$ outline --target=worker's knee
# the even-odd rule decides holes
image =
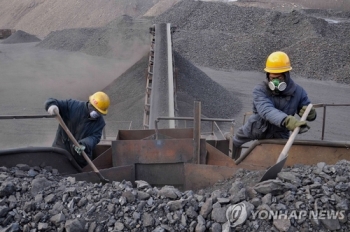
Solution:
[[[240,127],[235,134],[233,138],[233,145],[237,147],[241,147],[244,143],[250,142],[252,139],[252,138],[244,133],[244,131],[243,127]]]

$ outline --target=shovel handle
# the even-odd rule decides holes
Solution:
[[[58,111],[55,109],[54,111],[56,115],[57,120],[58,118],[59,123],[63,129],[64,129],[68,136],[75,146],[81,147],[80,146],[80,145],[74,137],[64,122]],[[82,154],[85,159],[93,170],[95,172],[99,175],[100,178],[106,182],[108,182],[110,181],[102,176],[102,175],[96,167],[92,162],[85,152],[86,151],[82,151]]]
[[[300,127],[296,127],[293,131],[293,132],[289,138],[281,153],[280,154],[276,163],[278,163],[287,156],[288,152],[294,141],[296,136],[299,132],[300,131]],[[302,116],[300,121],[305,121],[307,117],[313,106],[311,103],[307,106],[307,107]]]

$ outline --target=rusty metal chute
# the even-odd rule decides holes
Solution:
[[[13,167],[19,164],[26,164],[32,167],[37,166],[43,167],[50,166],[56,169],[63,175],[68,175],[77,173],[82,171],[81,167],[77,164],[75,160],[70,153],[65,150],[60,148],[50,147],[28,147],[26,148],[20,148],[14,149],[0,150],[0,166],[9,167]]]

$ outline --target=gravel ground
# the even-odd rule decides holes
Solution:
[[[266,58],[272,51],[281,50],[287,52],[293,64],[293,72],[306,78],[321,80],[333,80],[343,83],[349,84],[350,50],[350,43],[348,39],[350,32],[350,19],[348,13],[341,14],[348,22],[330,23],[323,19],[314,17],[304,10],[284,13],[267,9],[248,7],[239,7],[222,3],[191,1],[182,1],[166,12],[156,18],[155,22],[169,22],[177,26],[177,31],[174,35],[174,49],[184,57],[197,65],[219,69],[252,70],[261,71],[264,66]],[[319,15],[327,16],[334,15],[330,11],[314,10]]]
[[[348,221],[349,215],[349,161],[342,160],[334,165],[327,165],[321,162],[313,166],[300,165],[289,168],[279,173],[277,178],[257,184],[251,181],[258,176],[256,172],[250,172],[240,169],[233,178],[217,184],[216,189],[207,189],[196,192],[190,190],[182,192],[171,186],[166,186],[159,188],[150,186],[147,182],[139,180],[134,185],[127,181],[98,184],[77,181],[73,178],[60,176],[58,172],[50,167],[31,167],[20,164],[12,168],[0,167],[0,177],[1,181],[0,192],[1,201],[0,208],[0,231],[28,232],[37,231],[101,231],[151,231],[155,232],[176,231],[210,231],[214,232],[227,231],[286,231],[290,232],[303,231],[349,231],[350,227]],[[235,215],[234,206],[241,207],[241,215]]]

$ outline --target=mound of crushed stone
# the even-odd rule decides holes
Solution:
[[[279,173],[277,178],[259,183],[249,180],[260,176],[261,172],[238,170],[233,178],[225,181],[211,189],[204,189],[197,191],[188,190],[183,192],[173,186],[153,187],[146,182],[141,180],[135,181],[135,185],[128,181],[95,184],[82,181],[77,181],[73,178],[60,176],[58,172],[50,167],[32,167],[21,164],[11,168],[0,167],[1,180],[0,191],[1,200],[0,211],[0,230],[17,232],[22,231],[159,231],[211,231],[215,232],[228,231],[349,231],[349,177],[350,165],[349,161],[342,160],[334,165],[327,165],[322,162],[312,166],[296,165]],[[234,211],[234,205],[240,207],[242,216]]]
[[[146,87],[146,82],[145,82],[148,64],[148,56],[145,56],[137,62],[125,72],[105,88],[102,90],[107,93],[111,100],[111,105],[110,105],[108,114],[106,117],[106,121],[109,118],[113,119],[117,119],[119,121],[131,122],[131,129],[143,129],[143,124],[144,102]],[[121,129],[127,129],[126,127]]]
[[[241,103],[238,98],[214,81],[190,62],[185,59],[180,55],[175,52],[174,59],[177,69],[177,105],[176,116],[181,117],[193,117],[194,105],[195,100],[201,99],[202,116],[212,118],[234,118],[235,113],[240,111]],[[112,100],[107,118],[116,118],[120,121],[132,121],[132,129],[143,129],[143,123],[144,101],[146,89],[146,79],[148,63],[148,56],[145,56],[131,67],[103,90],[109,95]],[[230,107],[226,106],[230,103]]]
[[[41,48],[59,50],[65,50],[75,52],[80,50],[89,39],[90,37],[94,35],[94,33],[99,33],[100,30],[97,28],[82,28],[80,29],[65,29],[60,31],[56,31],[52,32],[39,43],[36,46]]]
[[[178,27],[174,35],[174,49],[187,59],[198,65],[218,69],[229,70],[233,69],[240,70],[252,70],[263,71],[267,57],[272,51],[281,50],[287,52],[290,57],[294,73],[303,77],[321,80],[333,80],[344,83],[350,84],[349,70],[350,58],[350,42],[347,38],[350,34],[350,22],[331,23],[320,17],[324,12],[328,12],[328,17],[330,11],[317,11],[319,15],[315,17],[306,13],[310,12],[314,15],[316,11],[293,11],[286,13],[259,8],[249,7],[241,7],[219,2],[181,1],[155,19],[155,23],[167,22]],[[341,15],[346,18],[346,13]]]
[[[41,41],[39,38],[34,35],[32,35],[21,30],[17,30],[17,31],[7,38],[0,43],[7,44],[24,43],[37,42]]]
[[[201,111],[204,116],[211,118],[233,118],[237,112],[241,109],[241,102],[236,96],[214,81],[189,61],[179,54],[175,52],[174,56],[175,60],[175,65],[177,69],[177,93],[178,113],[180,117],[193,117],[193,102],[199,98],[201,101]]]
[[[13,28],[23,30],[43,38],[53,31],[75,28],[98,27],[103,27],[115,18],[126,14],[136,18],[141,16],[161,0],[120,0],[116,1],[106,0],[91,0],[85,1],[81,0],[58,2],[55,0],[27,0],[29,1],[16,0],[12,1],[0,1],[0,28]]]
[[[42,41],[35,46],[46,49],[64,50],[75,52],[83,52],[92,55],[118,59],[119,60],[126,60],[135,57],[139,59],[149,50],[150,42],[150,37],[149,28],[152,25],[150,21],[146,19],[141,19],[135,20],[130,16],[124,15],[110,22],[106,27],[94,28],[84,28],[66,29],[52,32]]]

